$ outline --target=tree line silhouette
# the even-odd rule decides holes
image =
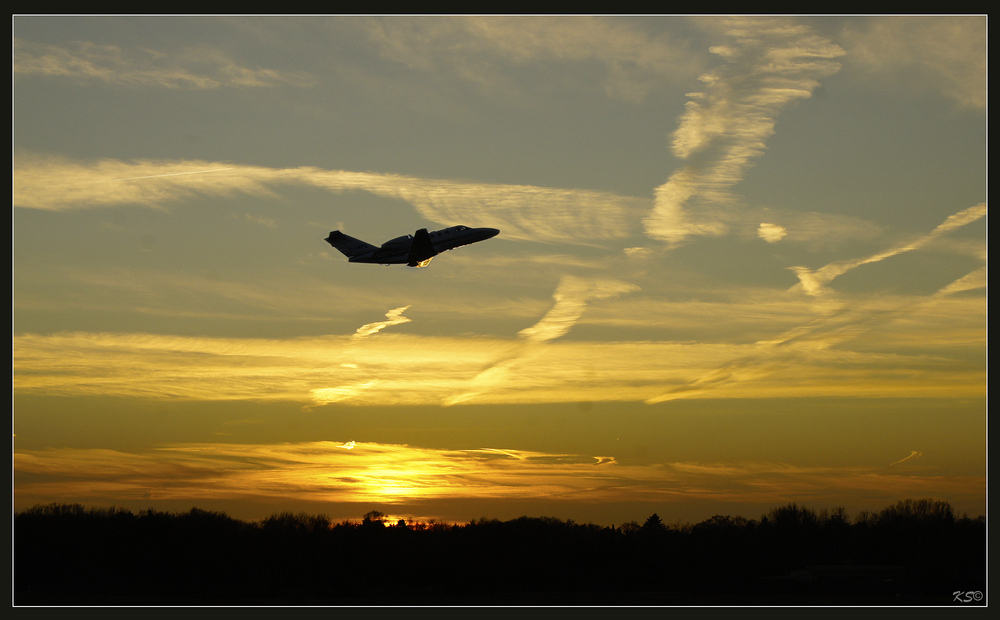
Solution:
[[[40,505],[13,515],[14,605],[657,605],[792,604],[953,605],[986,604],[986,518],[958,517],[947,502],[925,499],[903,501],[877,512],[863,512],[851,519],[843,509],[817,512],[793,503],[775,508],[757,520],[718,515],[696,524],[666,524],[654,513],[644,522],[608,527],[544,517],[523,517],[507,521],[483,518],[463,524],[408,522],[387,523],[384,514],[373,510],[360,521],[333,522],[324,515],[280,513],[254,523],[195,508],[185,513],[86,508],[77,504]]]

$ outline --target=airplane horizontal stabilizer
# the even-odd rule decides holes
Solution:
[[[376,247],[368,243],[346,235],[339,231],[331,231],[330,235],[325,239],[328,243],[349,258],[355,256],[375,251]]]

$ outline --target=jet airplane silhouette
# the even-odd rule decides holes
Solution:
[[[494,237],[500,232],[496,228],[472,228],[462,225],[458,225],[429,233],[426,228],[419,229],[412,235],[404,235],[388,241],[378,247],[347,235],[339,231],[332,231],[325,240],[332,246],[348,257],[349,262],[383,264],[383,265],[402,264],[412,267],[423,267],[428,265],[433,257],[445,251]]]

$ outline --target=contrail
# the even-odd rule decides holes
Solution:
[[[906,461],[922,457],[923,456],[922,452],[916,451],[911,451],[910,455],[907,456],[895,462],[889,464],[889,466],[895,465]]]
[[[744,179],[744,174],[765,151],[767,141],[774,133],[778,116],[789,106],[810,96],[820,85],[821,80],[838,72],[841,66],[835,59],[846,54],[844,49],[810,29],[778,19],[726,21],[726,43],[710,47],[708,51],[722,59],[722,65],[698,77],[705,85],[703,92],[691,92],[678,126],[671,138],[671,148],[675,157],[688,162],[654,190],[654,205],[643,221],[647,235],[675,247],[693,235],[716,236],[727,233],[731,211],[740,201],[729,189]]]
[[[561,279],[553,296],[555,304],[534,326],[520,330],[518,343],[510,354],[479,373],[469,381],[470,390],[445,399],[443,404],[447,406],[458,404],[480,395],[503,382],[516,366],[528,362],[538,354],[538,349],[530,348],[558,338],[569,332],[581,318],[591,300],[610,298],[640,290],[637,285],[617,280],[589,280],[565,274]]]
[[[900,244],[867,257],[832,262],[814,271],[802,266],[789,267],[799,278],[799,285],[808,296],[820,296],[826,292],[825,286],[838,276],[863,265],[878,262],[899,254],[920,249],[944,234],[985,217],[987,213],[987,203],[980,203],[950,216],[932,231],[913,240]]]
[[[387,327],[412,321],[410,319],[401,315],[410,307],[409,305],[389,310],[385,316],[389,320],[370,323],[358,328],[352,338],[359,339],[377,332]]]
[[[113,181],[134,180],[165,177],[205,173],[231,170],[236,169],[233,167],[229,167],[227,168],[191,171],[172,173],[153,175],[134,177],[114,179],[92,181],[89,183],[97,183]]]

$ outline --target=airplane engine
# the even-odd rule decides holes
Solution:
[[[412,235],[404,235],[388,241],[382,244],[380,249],[385,250],[401,251],[409,248],[412,242]]]

